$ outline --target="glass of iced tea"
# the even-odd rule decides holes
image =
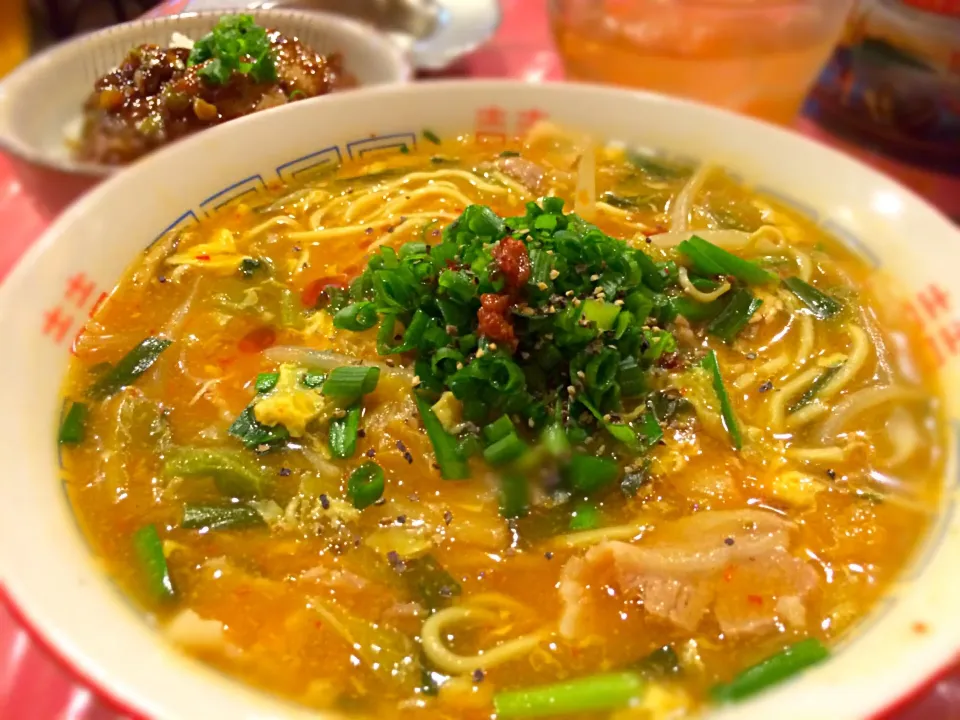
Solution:
[[[27,15],[26,0],[0,0],[0,78],[12,70],[27,57],[29,50],[29,27]]]
[[[838,39],[853,0],[550,0],[551,23],[569,80],[625,85],[690,98],[784,124],[791,122]]]

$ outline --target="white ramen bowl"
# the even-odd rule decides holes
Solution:
[[[960,264],[960,231],[906,188],[840,154],[773,126],[698,105],[647,94],[587,86],[490,82],[442,83],[372,89],[250,116],[169,147],[100,186],[68,211],[29,252],[0,289],[0,336],[9,344],[0,357],[0,376],[6,380],[0,414],[0,577],[20,614],[78,674],[136,714],[172,720],[227,718],[322,718],[331,716],[301,709],[229,678],[170,647],[110,581],[84,542],[62,487],[54,436],[61,407],[57,388],[69,360],[70,344],[102,293],[111,289],[124,269],[163,232],[199,221],[224,203],[278,179],[288,182],[305,171],[351,158],[379,156],[417,145],[426,127],[444,137],[474,131],[494,146],[539,117],[670,155],[717,162],[811,216],[875,264],[889,268],[902,286],[905,299],[914,302],[942,356],[948,417],[952,419],[942,511],[898,586],[839,644],[831,660],[747,703],[714,711],[715,718],[799,720],[865,718],[901,702],[944,669],[960,647],[960,514],[955,513],[960,342],[955,273]]]
[[[29,188],[49,209],[56,210],[104,178],[123,168],[73,159],[68,141],[79,132],[83,104],[93,90],[95,81],[117,66],[133,47],[146,43],[169,46],[174,32],[196,41],[211,31],[223,15],[237,14],[237,7],[224,10],[136,20],[85,35],[56,46],[20,66],[0,84],[0,148],[13,155]],[[242,10],[253,16],[259,25],[295,36],[319,53],[341,53],[346,71],[355,77],[360,87],[409,81],[413,71],[406,53],[394,40],[369,25],[340,16],[312,11],[281,9]]]

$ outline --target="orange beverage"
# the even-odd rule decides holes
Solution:
[[[0,78],[8,73],[27,57],[29,49],[29,28],[27,19],[26,0],[0,0]]]
[[[784,124],[791,122],[838,39],[851,4],[850,0],[551,0],[551,19],[556,40],[569,79],[623,85],[689,98]]]

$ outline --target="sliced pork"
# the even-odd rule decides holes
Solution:
[[[792,524],[772,512],[757,510],[705,511],[658,527],[649,541],[638,544],[610,541],[593,546],[582,558],[571,559],[564,568],[560,588],[564,608],[559,631],[569,639],[582,636],[592,590],[608,584],[616,589],[623,597],[640,599],[648,615],[688,631],[694,631],[711,611],[725,635],[759,634],[773,629],[778,622],[801,626],[806,618],[804,600],[818,585],[818,575],[811,565],[789,553]]]

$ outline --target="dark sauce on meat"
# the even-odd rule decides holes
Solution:
[[[76,153],[77,159],[109,165],[124,165],[164,145],[201,130],[251,113],[354,86],[355,82],[344,70],[340,54],[321,55],[295,39],[270,30],[268,37],[274,52],[277,80],[260,84],[251,76],[235,72],[226,84],[210,85],[199,74],[202,64],[188,68],[189,50],[146,44],[133,49],[117,68],[99,79],[84,106],[83,132]]]

